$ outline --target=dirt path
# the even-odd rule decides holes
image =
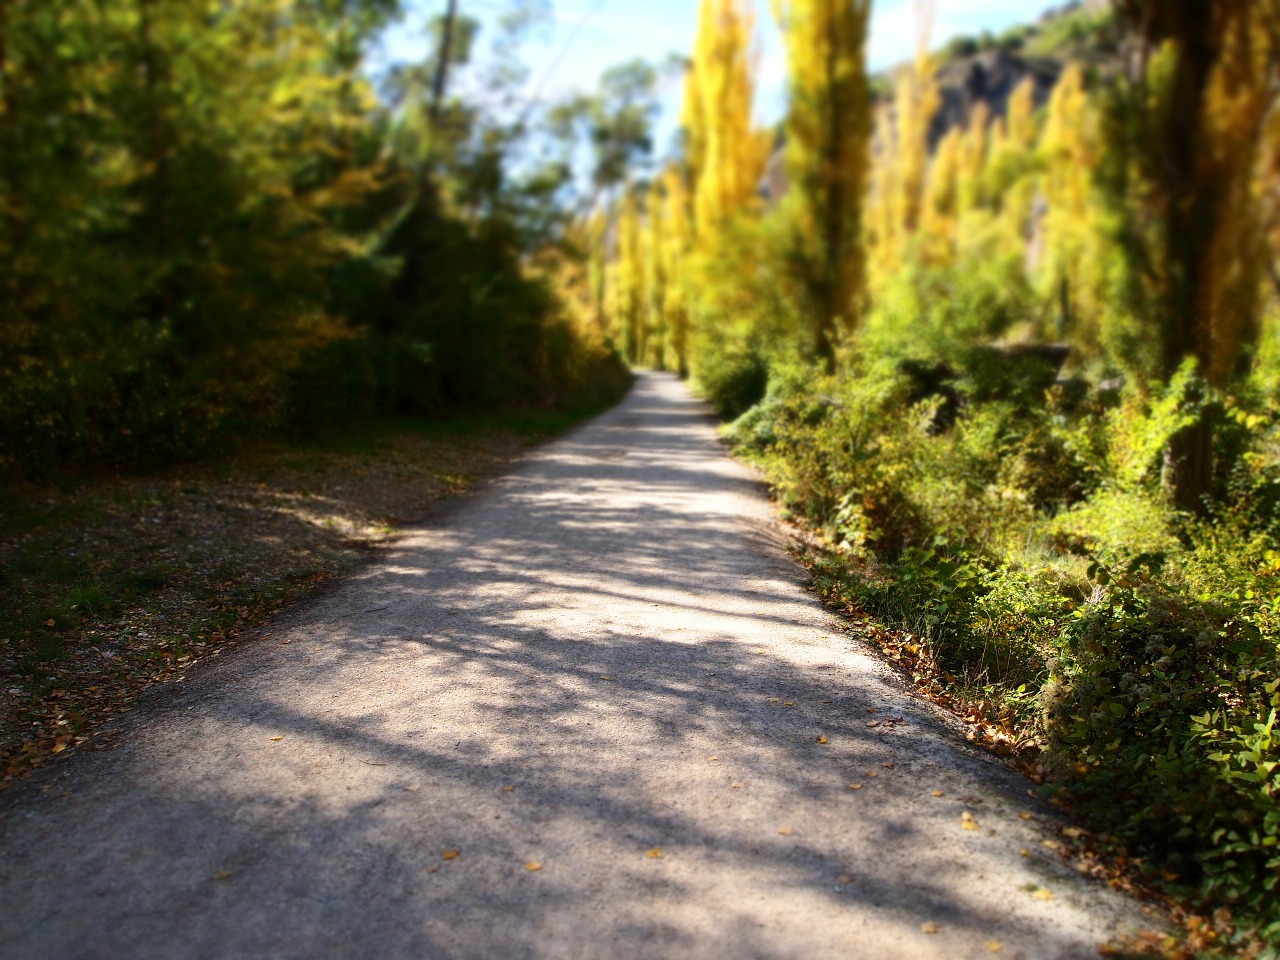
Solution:
[[[971,749],[875,660],[837,633],[781,547],[769,505],[748,471],[725,456],[702,409],[675,379],[649,375],[621,407],[538,452],[523,467],[437,524],[408,536],[385,563],[350,581],[193,682],[136,713],[120,747],[49,769],[6,795],[0,830],[0,955],[6,957],[464,957],[969,958],[1089,957],[1116,926],[1142,922],[1135,905],[1080,879],[1043,848],[1053,817],[1027,796],[1027,783]]]

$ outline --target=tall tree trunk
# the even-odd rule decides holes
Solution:
[[[436,71],[433,80],[430,116],[433,128],[438,126],[447,88],[448,74],[458,13],[458,0],[448,0],[446,11],[443,19]]]
[[[25,245],[27,232],[25,187],[20,149],[20,105],[14,80],[16,73],[10,53],[11,15],[13,0],[0,0],[0,155],[2,166],[0,173],[5,182],[6,203],[4,227],[7,233],[10,257],[15,261]]]
[[[152,11],[154,0],[138,0],[138,38],[145,85],[147,131],[145,153],[151,166],[150,193],[151,214],[154,219],[154,249],[158,262],[171,257],[173,252],[173,237],[169,206],[171,169],[160,96],[164,79],[152,32]],[[166,269],[161,272],[160,293],[165,318],[171,318],[175,301],[172,274]]]

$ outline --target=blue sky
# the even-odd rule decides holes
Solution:
[[[574,90],[593,90],[601,73],[610,66],[639,57],[660,61],[672,52],[687,53],[693,45],[699,0],[552,0],[555,21],[529,42],[523,55],[546,96]],[[954,36],[989,31],[996,32],[1030,20],[1056,4],[1042,0],[937,0],[932,38],[936,46]],[[878,70],[909,58],[914,50],[916,33],[913,0],[877,0],[874,6],[869,58],[871,69]],[[763,122],[778,119],[784,108],[785,60],[767,0],[755,0],[762,48],[758,111]],[[409,0],[410,11],[403,23],[388,33],[381,56],[387,61],[421,58],[426,48],[421,26],[428,17],[443,12],[446,0]],[[506,0],[459,0],[461,11],[485,20],[508,7]],[[679,99],[678,90],[668,90],[664,99],[667,105],[661,128],[664,135],[673,130]]]

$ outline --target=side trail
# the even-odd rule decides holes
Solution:
[[[805,591],[757,479],[720,448],[705,410],[676,378],[644,374],[625,404],[536,453],[514,473],[404,540],[379,564],[277,622],[270,633],[135,713],[117,747],[58,765],[8,793],[0,826],[0,956],[7,958],[692,958],[1088,958],[1116,930],[1149,924],[1135,904],[1074,874],[1049,849],[1055,814],[1027,795],[1030,784],[964,743],[945,720],[847,636]]]

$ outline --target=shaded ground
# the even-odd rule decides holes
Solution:
[[[376,426],[357,442],[338,437],[319,443],[269,446],[220,463],[185,467],[154,476],[89,482],[64,492],[55,488],[6,490],[0,498],[0,785],[59,753],[95,742],[106,721],[129,710],[142,690],[161,682],[178,680],[243,632],[308,589],[368,558],[368,547],[387,543],[401,525],[418,521],[444,499],[507,467],[540,431],[560,424],[548,422],[455,424],[452,429],[400,420]]]
[[[1110,933],[1145,921],[1133,903],[1076,875],[1050,851],[1054,814],[1029,797],[1029,783],[967,746],[942,717],[845,636],[801,587],[802,571],[787,558],[756,480],[721,451],[702,409],[673,378],[645,376],[624,405],[543,450],[493,488],[402,540],[386,558],[127,720],[119,746],[43,771],[4,797],[0,866],[0,955],[7,957],[983,957],[1089,957]]]

